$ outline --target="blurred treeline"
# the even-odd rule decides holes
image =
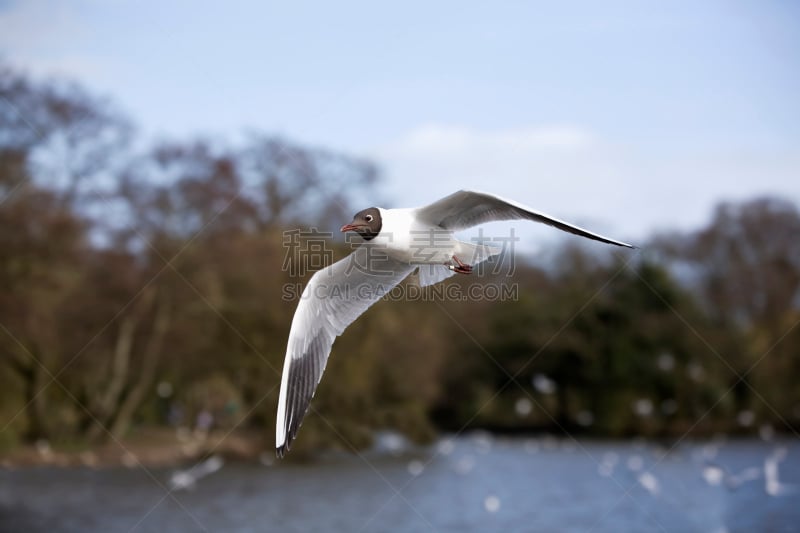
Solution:
[[[0,71],[0,418],[3,446],[43,438],[66,441],[100,441],[151,426],[193,426],[200,412],[210,413],[217,428],[257,427],[271,440],[286,339],[296,302],[283,301],[283,284],[301,281],[288,266],[304,257],[287,256],[285,229],[334,231],[373,195],[378,173],[370,162],[253,132],[232,143],[213,139],[143,142],[128,118],[110,103],[69,82],[35,80],[4,66]],[[339,339],[296,446],[366,445],[374,429],[393,428],[421,441],[438,431],[477,427],[508,431],[571,431],[606,436],[753,431],[767,423],[783,431],[800,421],[800,215],[795,205],[774,197],[718,206],[708,227],[686,234],[659,235],[630,253],[569,239],[547,261],[527,264],[517,256],[513,277],[453,278],[445,283],[518,283],[516,301],[449,301],[379,302]],[[339,244],[334,253],[336,260],[347,251]]]

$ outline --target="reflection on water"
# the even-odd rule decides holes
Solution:
[[[426,449],[406,449],[398,438],[384,439],[382,449],[359,456],[328,454],[307,465],[278,462],[262,464],[226,463],[187,489],[166,493],[175,470],[52,468],[0,469],[0,531],[405,531],[704,531],[796,531],[800,522],[800,444],[797,440],[685,443],[670,452],[652,443],[616,443],[561,441],[552,438],[505,439],[478,432],[471,436],[444,440]]]

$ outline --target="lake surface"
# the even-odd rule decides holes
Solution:
[[[42,467],[0,470],[0,531],[156,531],[344,531],[348,532],[409,531],[564,531],[587,532],[653,531],[683,532],[800,531],[800,440],[781,439],[770,442],[751,440],[685,442],[670,451],[653,443],[556,440],[552,438],[498,438],[478,433],[454,439],[445,439],[427,449],[404,448],[398,440],[387,435],[377,450],[361,455],[327,454],[309,463],[229,464],[199,480],[193,488],[167,492],[174,470],[63,468]],[[764,464],[772,458],[777,466],[779,485],[772,484],[768,495]],[[744,479],[726,477],[723,468]]]

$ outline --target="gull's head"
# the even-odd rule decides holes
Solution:
[[[379,234],[382,226],[382,220],[380,210],[376,207],[371,207],[358,212],[354,216],[352,222],[341,227],[340,232],[355,231],[365,240],[371,240]]]

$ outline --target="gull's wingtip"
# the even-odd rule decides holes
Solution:
[[[287,442],[276,447],[276,456],[280,459],[282,459],[289,450],[289,446]]]
[[[606,238],[605,238],[608,243],[618,246],[636,250],[640,249],[640,247],[635,245],[620,241],[613,240]]]
[[[276,456],[279,458],[283,458],[290,448],[291,439],[288,434],[278,433],[276,440]]]

